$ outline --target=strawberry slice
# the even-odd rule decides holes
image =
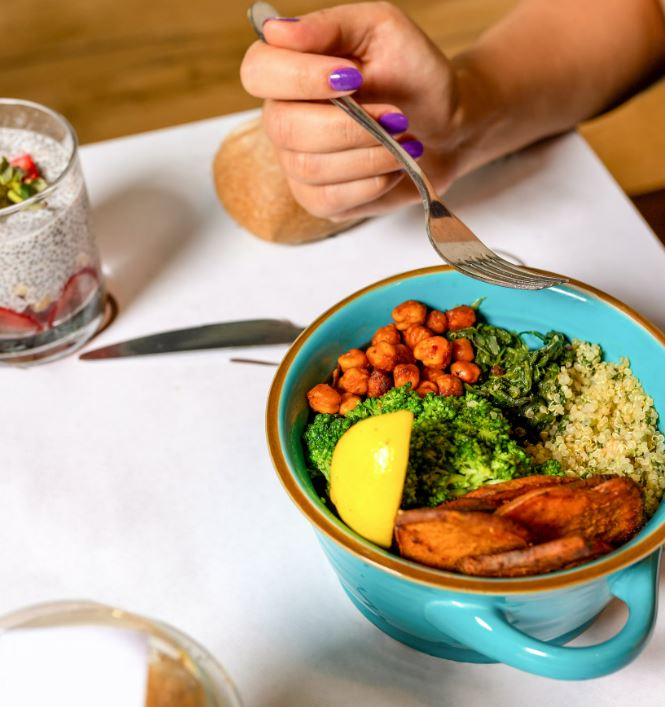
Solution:
[[[92,267],[84,267],[73,275],[68,279],[58,300],[50,311],[48,319],[48,325],[52,326],[73,315],[85,304],[98,286],[98,275],[96,269]]]
[[[31,155],[27,153],[11,159],[9,164],[14,167],[17,167],[25,173],[24,181],[28,183],[31,182],[40,177],[40,173],[38,168]]]
[[[42,325],[30,315],[26,313],[20,313],[8,308],[0,307],[0,336],[21,335],[27,335],[32,333],[36,333],[42,330]]]

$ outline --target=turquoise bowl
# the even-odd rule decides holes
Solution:
[[[611,673],[634,659],[646,644],[655,620],[660,545],[665,541],[665,503],[633,540],[605,557],[573,569],[534,577],[502,579],[468,577],[429,568],[397,557],[358,536],[328,510],[314,490],[305,465],[301,436],[308,417],[305,391],[328,376],[341,352],[369,341],[374,331],[389,321],[391,308],[406,299],[415,299],[442,310],[483,297],[482,312],[490,322],[516,331],[560,329],[571,338],[580,338],[601,344],[607,361],[629,356],[633,371],[653,400],[662,420],[665,416],[665,335],[638,314],[611,297],[579,282],[542,291],[521,291],[492,286],[465,277],[444,266],[400,274],[359,291],[328,310],[304,331],[288,352],[275,377],[268,401],[267,429],[270,451],[280,479],[297,507],[307,516],[346,593],[358,610],[385,633],[422,652],[450,660],[477,662],[501,662],[535,674],[560,679],[587,679]],[[584,631],[614,596],[627,604],[630,614],[623,628],[608,641],[589,647],[568,647],[563,645]]]

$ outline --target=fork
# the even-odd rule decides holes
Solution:
[[[474,233],[441,202],[433,186],[419,165],[387,131],[375,120],[350,96],[329,99],[373,135],[400,162],[420,193],[425,211],[427,233],[431,244],[440,257],[460,272],[472,278],[496,285],[517,289],[538,290],[565,283],[567,279],[560,277],[551,277],[513,264],[499,256],[481,242]],[[248,11],[248,18],[259,38],[264,42],[263,26],[266,20],[280,17],[279,12],[269,4],[261,1],[253,4]]]

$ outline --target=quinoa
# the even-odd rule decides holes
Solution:
[[[597,473],[609,473],[628,476],[638,483],[644,492],[646,513],[650,516],[654,513],[665,491],[665,438],[657,429],[658,417],[651,398],[647,395],[631,370],[627,359],[623,358],[616,363],[602,361],[602,352],[599,345],[575,340],[572,344],[575,355],[573,362],[562,366],[558,376],[558,383],[548,402],[548,410],[559,419],[542,430],[540,443],[526,445],[527,452],[537,464],[553,459],[559,462],[563,471],[583,478]]]

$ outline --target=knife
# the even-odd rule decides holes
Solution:
[[[218,323],[183,329],[164,332],[128,340],[83,353],[79,356],[80,360],[94,360],[187,351],[233,347],[241,347],[288,343],[294,341],[303,329],[287,320],[265,319],[256,319]]]

